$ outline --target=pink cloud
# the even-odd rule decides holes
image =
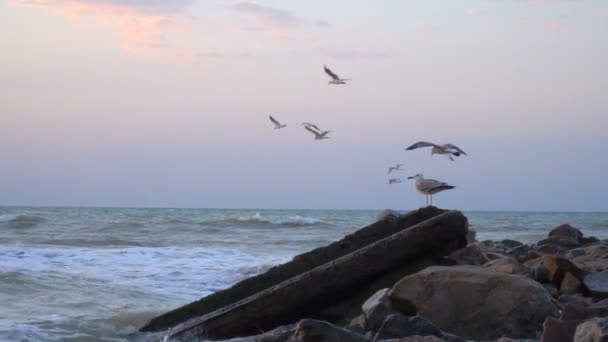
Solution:
[[[475,16],[479,15],[479,11],[476,9],[474,8],[470,8],[465,11],[465,13],[469,16]]]
[[[10,0],[9,6],[44,8],[71,19],[80,20],[85,17],[94,17],[120,33],[123,41],[121,46],[130,53],[149,55],[171,60],[182,59],[177,57],[184,54],[197,54],[192,51],[173,51],[169,38],[172,34],[182,34],[189,31],[188,21],[176,17],[174,13],[181,8],[190,4],[192,0],[162,1],[154,1],[96,0]]]
[[[416,26],[416,30],[421,31],[428,31],[432,29],[433,27],[429,24],[425,22],[421,22],[423,23],[418,23]]]

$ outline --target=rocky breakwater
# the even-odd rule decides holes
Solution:
[[[429,207],[403,215],[387,212],[375,223],[341,241],[295,258],[292,265],[299,265],[301,273],[281,279],[276,273],[258,276],[270,277],[275,281],[273,285],[205,314],[194,317],[163,332],[167,341],[228,340],[234,342],[401,341],[502,341],[608,341],[608,242],[585,236],[579,229],[564,224],[550,231],[547,238],[531,245],[512,240],[492,241],[472,241],[466,218],[461,213]],[[324,255],[305,267],[297,263],[307,256]],[[289,263],[277,267],[289,269]]]

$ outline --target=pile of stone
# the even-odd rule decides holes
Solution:
[[[154,319],[142,330],[156,331],[168,341],[228,340],[233,342],[400,341],[502,341],[608,341],[608,242],[585,236],[579,229],[564,225],[551,230],[547,238],[531,245],[512,240],[494,241],[475,241],[466,218],[460,212],[428,207],[403,215],[385,211],[377,222],[331,245],[314,250],[227,289]]]

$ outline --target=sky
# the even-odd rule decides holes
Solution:
[[[458,186],[435,196],[437,206],[469,210],[607,211],[608,137],[608,2],[604,0],[402,0],[366,1],[126,0],[0,0],[0,205],[255,208],[411,209],[425,204],[406,177],[418,173]],[[424,150],[404,151],[405,147],[419,140],[456,144],[469,153],[453,162]],[[333,131],[329,140],[315,142],[299,124],[306,120]],[[387,167],[397,163],[404,163],[403,183],[388,186]],[[346,85],[328,85],[323,65],[351,81]],[[273,131],[269,113],[289,126]]]

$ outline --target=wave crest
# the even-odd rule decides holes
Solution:
[[[42,217],[31,215],[7,214],[3,214],[5,215],[0,215],[0,224],[7,224],[13,227],[20,228],[32,227],[39,223],[45,221]]]
[[[200,225],[209,226],[232,226],[239,225],[262,226],[305,226],[328,225],[328,223],[319,218],[299,215],[281,216],[265,216],[258,213],[250,215],[232,216],[216,220],[210,220],[201,222]]]

